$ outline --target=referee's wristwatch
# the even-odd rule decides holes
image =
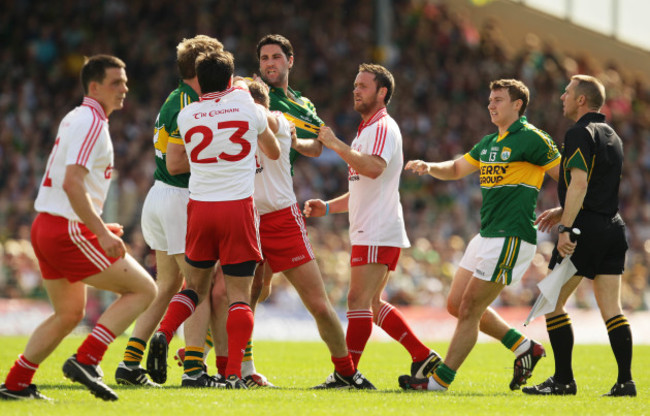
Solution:
[[[572,231],[572,228],[570,227],[564,226],[563,224],[559,224],[561,225],[558,225],[558,232],[561,233],[567,232],[568,233]]]

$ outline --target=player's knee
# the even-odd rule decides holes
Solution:
[[[327,302],[321,301],[316,302],[312,302],[310,306],[310,310],[315,319],[320,320],[327,320],[334,316],[333,309]]]
[[[61,329],[67,333],[71,332],[83,319],[85,315],[85,311],[82,307],[77,309],[71,309],[61,312],[57,313],[57,317],[60,324],[62,328]]]
[[[372,304],[371,300],[366,297],[363,291],[357,291],[351,289],[348,295],[347,302],[348,300],[348,308],[352,310],[359,309],[370,309]]]
[[[463,301],[458,309],[456,317],[460,320],[465,320],[480,319],[480,318],[485,310],[480,311],[478,306],[474,302],[468,301]]]
[[[157,292],[159,296],[163,296],[169,299],[175,294],[179,292],[181,288],[183,282],[182,277],[167,279],[161,279],[159,273],[159,278],[156,283],[157,283]]]
[[[214,308],[215,307],[219,305],[223,305],[228,303],[228,299],[225,290],[217,289],[213,289],[211,292],[210,296],[211,304]]]
[[[458,317],[459,311],[459,307],[458,303],[455,299],[449,298],[447,300],[447,305],[446,305],[448,313],[455,317]]]
[[[147,304],[147,305],[151,304],[156,297],[158,293],[158,288],[153,281],[152,279],[145,284],[143,286],[142,292],[142,296]]]

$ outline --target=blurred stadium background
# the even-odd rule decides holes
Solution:
[[[111,115],[110,125],[116,153],[116,174],[104,218],[124,224],[131,253],[155,275],[154,258],[142,239],[139,225],[142,202],[153,181],[152,128],[158,109],[177,82],[175,47],[182,38],[201,33],[219,38],[236,57],[236,74],[248,76],[257,71],[255,44],[266,33],[280,33],[292,40],[296,63],[289,84],[315,102],[320,117],[348,142],[354,137],[359,120],[352,107],[351,86],[360,62],[379,61],[391,69],[398,85],[389,110],[403,130],[405,159],[447,160],[468,150],[480,137],[494,129],[486,113],[489,80],[504,77],[520,78],[530,87],[532,96],[527,116],[532,123],[550,133],[559,144],[570,122],[562,117],[560,96],[572,73],[587,73],[599,77],[606,84],[608,100],[603,110],[624,140],[626,158],[621,191],[621,213],[628,225],[630,249],[623,284],[622,300],[638,342],[650,343],[648,270],[650,255],[650,28],[640,20],[650,5],[643,0],[538,1],[476,0],[337,0],[323,1],[297,0],[276,2],[199,0],[192,2],[127,0],[79,1],[0,0],[0,334],[29,333],[50,309],[40,283],[40,275],[29,240],[34,200],[60,118],[83,98],[78,73],[84,56],[100,53],[116,54],[126,62],[130,89],[124,109]],[[426,339],[441,339],[450,335],[454,324],[444,311],[446,292],[469,237],[477,232],[481,199],[476,176],[451,184],[404,173],[402,180],[402,202],[413,248],[405,250],[385,294],[392,303],[404,307]],[[333,303],[344,311],[349,265],[346,215],[308,221],[311,239]],[[275,276],[272,296],[259,310],[256,335],[262,337],[318,338],[316,331],[294,291],[281,276]],[[299,202],[315,197],[331,197],[347,190],[346,167],[336,155],[326,151],[317,159],[301,158],[296,166],[295,187]],[[513,322],[522,322],[537,295],[536,284],[544,275],[554,236],[539,234],[538,254],[522,283],[504,292],[496,303]],[[576,314],[578,342],[608,342],[587,281],[570,303]],[[87,321],[91,325],[110,299],[109,294],[89,291]],[[548,181],[539,196],[539,211],[557,205],[556,183]],[[539,319],[532,328],[544,340],[545,329]],[[291,320],[293,331],[278,330]]]

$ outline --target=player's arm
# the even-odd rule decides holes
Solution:
[[[306,217],[319,217],[327,215],[331,213],[343,213],[348,211],[349,196],[349,192],[338,197],[328,201],[324,201],[319,199],[314,199],[306,201],[305,203],[303,212]]]
[[[570,168],[571,180],[567,188],[566,196],[563,210],[559,223],[568,227],[572,226],[583,204],[587,192],[588,184],[588,175],[586,171],[579,168]],[[558,250],[562,256],[571,255],[575,249],[576,243],[570,241],[570,237],[569,233],[560,233],[558,240]]]
[[[279,130],[280,126],[279,122],[276,115],[267,110],[267,121],[268,125],[272,132],[272,133],[277,134]]]
[[[168,142],[167,146],[166,161],[166,165],[167,169],[171,175],[177,175],[190,172],[190,167],[188,158],[186,153],[185,146],[177,143]]]
[[[73,209],[87,228],[97,236],[99,243],[109,257],[123,257],[126,253],[126,247],[122,239],[112,232],[109,229],[95,210],[89,195],[86,190],[84,179],[89,172],[84,166],[73,164],[67,165],[63,185],[63,189],[67,196]]]
[[[319,140],[315,139],[305,139],[299,138],[291,145],[294,149],[303,155],[309,157],[318,157],[322,153],[323,145]]]
[[[476,166],[467,161],[464,157],[461,157],[456,159],[443,162],[425,162],[421,160],[412,160],[407,162],[404,169],[413,171],[421,176],[427,174],[441,180],[456,180],[464,177],[478,170],[478,166]]]
[[[553,167],[547,170],[546,173],[547,174],[553,179],[556,181],[559,181],[560,165],[559,163]]]
[[[272,160],[277,160],[280,156],[281,151],[277,139],[273,133],[268,125],[262,133],[258,135],[258,144],[262,152],[268,157]]]
[[[335,151],[348,165],[354,169],[361,175],[374,179],[383,173],[387,165],[386,161],[378,155],[365,154],[355,150],[335,136],[332,130],[328,127],[322,126],[319,132],[318,140],[325,146]]]
[[[534,224],[538,226],[538,230],[542,232],[550,232],[551,229],[560,222],[562,215],[563,211],[562,207],[556,207],[554,208],[548,209],[541,213],[537,218],[534,223]]]

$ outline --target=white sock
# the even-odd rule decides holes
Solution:
[[[427,387],[428,392],[429,391],[447,391],[447,388],[441,385],[435,380],[433,376],[430,376],[429,379]]]
[[[242,361],[241,369],[242,377],[246,377],[255,373],[256,373],[255,365],[253,360],[249,360],[247,361]]]
[[[518,357],[529,349],[531,345],[531,340],[527,338],[513,351],[516,357]]]

